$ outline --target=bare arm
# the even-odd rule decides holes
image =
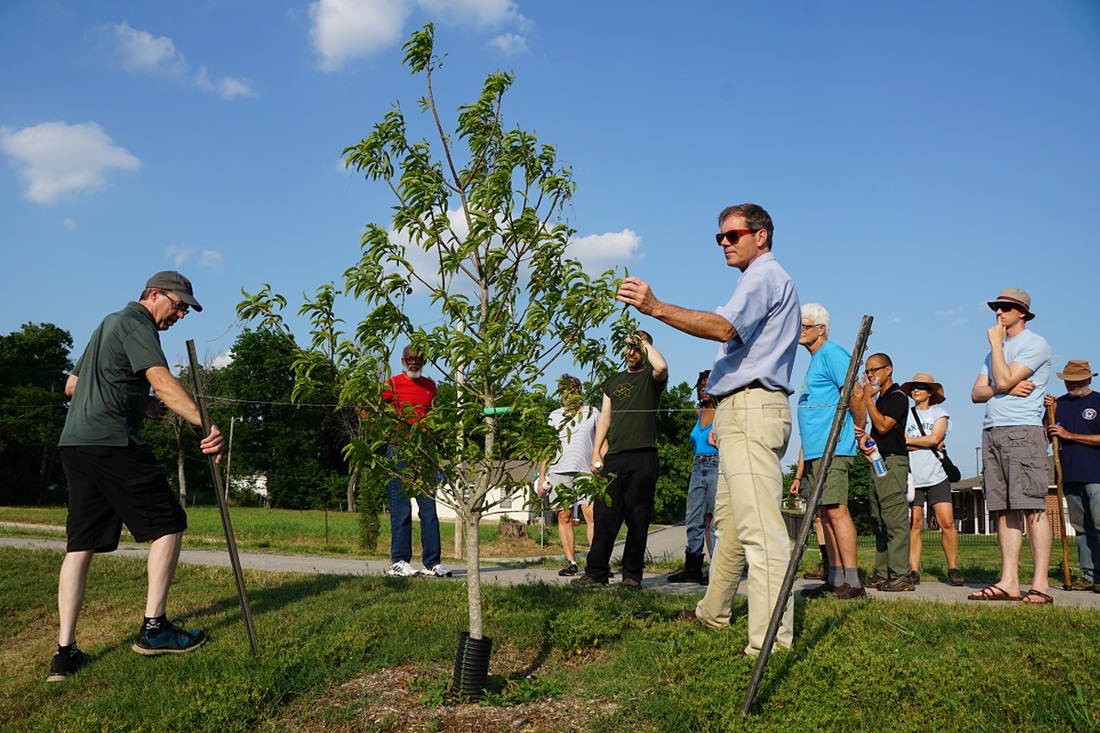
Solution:
[[[71,398],[74,394],[78,378],[75,374],[70,374],[67,379],[64,389],[65,395]]]
[[[1049,438],[1057,437],[1060,439],[1079,443],[1083,445],[1095,447],[1100,447],[1100,434],[1083,434],[1070,432],[1060,425],[1056,423],[1052,425],[1047,420],[1049,413],[1045,413],[1043,422]],[[1048,408],[1057,404],[1057,398],[1048,393],[1044,398],[1044,405]],[[1057,419],[1056,413],[1054,418]]]
[[[858,380],[851,393],[849,404],[849,411],[857,429],[861,429],[866,423],[867,417],[867,411],[863,392],[859,387]]]
[[[594,473],[599,473],[602,466],[603,450],[610,424],[611,418],[611,401],[609,396],[605,394],[603,399],[600,416],[597,422],[592,454],[590,462]],[[596,464],[600,464],[598,468]]]
[[[198,406],[179,382],[166,367],[157,366],[145,369],[145,377],[156,392],[159,399],[170,409],[192,425],[202,427],[201,413]],[[212,424],[210,433],[199,442],[203,452],[207,454],[218,454],[219,459],[224,440],[217,426]]]
[[[628,277],[623,282],[616,296],[617,300],[633,307],[643,314],[652,316],[676,329],[697,337],[722,342],[729,341],[738,336],[734,326],[725,318],[713,312],[691,310],[660,301],[653,294],[647,283],[635,277]]]
[[[645,350],[648,362],[652,370],[652,376],[656,382],[663,382],[667,380],[668,372],[667,363],[662,354],[651,344],[642,340]]]
[[[906,438],[907,447],[911,449],[936,448],[942,443],[947,431],[948,418],[945,416],[937,419],[930,434]]]
[[[867,416],[874,429],[881,435],[887,433],[896,426],[897,422],[894,418],[885,415],[880,412],[877,406],[876,401],[872,398],[876,391],[865,377],[863,382],[864,398],[863,403],[866,409]]]
[[[800,447],[797,467],[789,490],[792,495],[799,495],[802,487],[802,482],[805,468],[804,467],[804,458],[802,449]]]

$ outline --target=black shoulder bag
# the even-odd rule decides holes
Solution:
[[[950,459],[945,448],[942,455],[934,448],[929,448],[941,463],[949,482],[956,483],[961,480],[961,471]],[[911,410],[917,426],[922,436],[927,436],[915,406]]]

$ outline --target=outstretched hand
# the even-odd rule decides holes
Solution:
[[[626,304],[634,307],[640,312],[646,315],[651,315],[659,302],[646,282],[632,276],[625,278],[616,295],[616,299]]]

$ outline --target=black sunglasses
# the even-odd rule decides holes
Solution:
[[[721,245],[725,242],[731,244],[735,244],[744,235],[753,233],[754,230],[748,229],[732,229],[725,232],[717,233],[715,236],[717,245]]]
[[[913,383],[911,386],[911,390],[921,390],[931,392],[932,390],[930,385],[923,383]]]

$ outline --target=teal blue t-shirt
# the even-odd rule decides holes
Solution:
[[[812,356],[798,401],[797,413],[804,460],[813,460],[822,457],[850,362],[851,356],[844,348],[830,341],[826,341]],[[855,456],[857,452],[854,423],[850,412],[846,410],[835,454],[841,456]]]
[[[160,345],[159,334],[154,319],[147,309],[137,302],[130,302],[125,308],[106,317],[93,334],[89,344],[72,371],[78,378],[59,444],[63,446],[124,446],[131,442],[142,443],[139,433],[149,399],[150,385],[145,376],[145,369],[156,366],[169,367]]]

